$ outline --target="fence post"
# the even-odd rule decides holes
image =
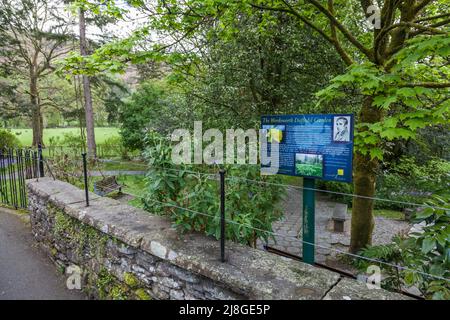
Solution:
[[[85,189],[86,203],[86,207],[89,207],[89,194],[88,187],[87,170],[87,164],[86,153],[82,153],[83,161],[84,179]]]
[[[225,174],[225,170],[221,169],[219,172],[220,176],[220,190],[221,196],[220,200],[221,222],[221,261],[225,263]]]
[[[315,179],[311,178],[304,178],[303,181],[303,238],[303,262],[314,265],[315,261],[315,198]]]
[[[44,177],[45,175],[44,169],[44,165],[42,151],[42,145],[40,144],[38,144],[38,151],[39,169],[39,173],[40,177]]]

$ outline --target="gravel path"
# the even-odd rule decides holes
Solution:
[[[65,285],[66,280],[62,275],[58,273],[56,267],[51,263],[49,259],[36,245],[27,222],[23,221],[26,214],[20,216],[14,211],[6,209],[0,207],[0,300],[14,300],[18,299],[37,300],[80,300],[86,298],[81,292],[68,290]]]

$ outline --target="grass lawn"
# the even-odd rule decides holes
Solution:
[[[126,193],[132,194],[138,196],[143,196],[145,192],[146,186],[145,180],[145,176],[119,176],[117,181],[125,186],[123,190]],[[137,197],[127,203],[130,205],[139,208],[143,208],[142,199]]]
[[[118,175],[117,178],[118,183],[124,186],[121,190],[125,193],[128,193],[132,195],[137,196],[136,198],[128,202],[129,205],[139,208],[143,207],[141,199],[139,196],[143,196],[145,192],[146,186],[145,180],[145,176],[141,176]],[[94,183],[101,180],[103,177],[91,177],[89,180],[89,188],[88,186],[90,192],[94,192]],[[117,192],[113,192],[107,196],[115,199],[118,196]],[[84,185],[81,181],[75,185],[80,189],[84,189]]]
[[[68,133],[79,134],[79,128],[51,128],[49,129],[44,129],[43,137],[44,139],[44,143],[47,144],[49,143],[49,138],[59,136],[62,138],[64,133]],[[103,143],[107,139],[115,136],[119,136],[119,128],[107,127],[100,128],[95,128],[96,143]],[[16,134],[22,145],[23,146],[31,146],[32,142],[32,129],[11,129],[12,133]]]
[[[132,176],[122,175],[117,177],[119,178],[117,179],[120,184],[124,185],[124,187],[123,192],[128,193],[139,196],[143,195],[145,191],[145,176]]]

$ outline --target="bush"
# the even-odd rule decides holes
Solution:
[[[417,213],[414,218],[414,222],[426,224],[421,232],[412,233],[407,236],[396,236],[391,244],[367,247],[360,254],[364,257],[380,260],[384,262],[396,264],[409,270],[402,270],[379,263],[384,278],[382,284],[385,288],[398,290],[404,287],[409,287],[413,286],[420,290],[423,296],[429,299],[450,299],[450,282],[446,279],[450,279],[450,197],[435,196],[426,202],[429,207]],[[366,271],[368,266],[375,263],[360,259],[355,261],[355,265],[362,271]]]
[[[119,156],[123,159],[125,160],[129,160],[130,158],[130,153],[127,147],[124,146],[123,139],[120,137],[112,137],[107,139],[102,143],[97,145],[97,149],[99,157]]]
[[[9,131],[1,129],[0,130],[0,149],[16,148],[21,146],[19,145],[21,145],[19,140],[14,134]]]
[[[69,132],[65,132],[67,133],[63,133],[63,138],[61,141],[61,145],[68,147],[72,149],[78,149],[78,150],[87,148],[86,147],[86,143],[85,139],[82,138],[81,135],[76,134]]]
[[[152,83],[142,83],[126,104],[121,109],[119,113],[119,119],[122,125],[120,132],[122,136],[125,147],[126,146],[132,150],[144,150],[144,141],[147,130],[151,127],[153,122],[160,118],[158,115],[159,110],[164,108],[164,97],[166,93],[162,87]]]
[[[450,162],[440,159],[434,159],[421,166],[417,165],[412,158],[402,157],[396,165],[392,166],[389,170],[378,176],[377,183],[377,197],[397,201],[408,203],[424,203],[432,194],[444,194],[448,192],[450,185]],[[375,208],[382,208],[402,210],[410,205],[392,202],[376,201]]]
[[[353,184],[349,183],[336,182],[332,181],[317,180],[317,188],[322,190],[326,190],[339,193],[353,194]],[[345,196],[338,194],[328,193],[324,193],[324,195],[328,195],[330,198],[339,202],[347,204],[350,208],[352,206],[353,196]]]
[[[123,139],[124,145],[132,151],[137,150],[141,151],[145,149],[144,143],[147,132],[154,130],[163,134],[170,134],[174,129],[185,126],[187,120],[191,115],[193,111],[191,106],[186,106],[186,103],[181,94],[177,93],[178,89],[171,87],[164,81],[148,81],[140,84],[129,100],[127,100],[121,108],[119,114],[119,120],[121,124],[121,128],[120,132]]]
[[[167,139],[154,132],[150,132],[147,138],[148,147],[145,154],[150,163],[151,168],[147,175],[147,190],[145,198],[145,208],[153,213],[160,212],[170,217],[176,227],[182,231],[195,231],[201,232],[220,238],[219,185],[216,174],[218,169],[202,165],[192,166],[185,165],[175,166],[171,160],[172,146]],[[284,193],[284,189],[280,187],[263,185],[243,180],[240,178],[255,180],[279,182],[277,177],[261,177],[259,166],[253,165],[242,165],[236,166],[226,165],[227,177],[231,177],[226,182],[226,219],[232,222],[227,222],[226,238],[238,242],[254,246],[258,238],[268,240],[272,231],[272,223],[280,219],[283,215],[277,206]],[[190,211],[177,208],[172,206],[194,210]],[[200,171],[205,174],[192,173],[193,171]]]
[[[406,203],[424,203],[432,194],[444,194],[449,192],[450,188],[450,162],[440,159],[433,159],[422,165],[417,165],[413,158],[403,157],[398,160],[398,163],[379,173],[377,177],[376,188],[376,197],[383,199],[402,202],[403,203],[384,201],[375,201],[373,206],[377,209],[382,209],[401,210],[411,206]],[[323,181],[318,182],[318,188],[343,193],[353,194],[354,192],[352,184]],[[347,204],[351,206],[353,197],[349,196],[336,195],[330,194],[331,198]]]

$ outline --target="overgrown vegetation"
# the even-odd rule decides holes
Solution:
[[[450,163],[444,159],[433,158],[422,164],[418,164],[414,158],[403,156],[394,163],[386,164],[386,168],[379,173],[377,180],[375,197],[388,201],[378,200],[374,201],[374,209],[381,209],[402,210],[406,208],[415,208],[415,206],[407,203],[420,204],[425,203],[430,196],[434,194],[439,195],[448,195],[450,191]],[[342,193],[355,194],[352,185],[333,182],[325,182],[319,182],[319,188]],[[351,205],[353,199],[349,196],[335,195],[331,194],[330,196],[337,200]]]
[[[20,146],[21,145],[19,140],[14,134],[9,131],[0,129],[0,149],[5,149],[16,148]]]
[[[155,132],[150,132],[147,137],[147,148],[145,154],[149,162],[150,167],[147,177],[147,188],[145,198],[145,207],[151,212],[164,214],[170,217],[176,227],[182,231],[199,231],[218,238],[220,237],[219,184],[217,175],[219,167],[195,166],[184,165],[178,166],[174,165],[171,159],[172,148],[169,140]],[[226,180],[226,217],[227,221],[226,238],[255,247],[257,238],[268,240],[272,231],[272,223],[280,219],[282,214],[278,206],[284,192],[283,188],[258,184],[253,182],[248,182],[240,179],[246,179],[275,182],[279,181],[277,177],[261,177],[259,173],[259,166],[249,165],[226,165],[224,168],[228,176],[239,177]],[[201,173],[193,173],[194,170]]]
[[[415,231],[408,234],[395,236],[391,244],[368,247],[360,252],[361,256],[397,265],[406,269],[400,269],[379,263],[383,277],[382,284],[385,288],[399,290],[406,287],[413,287],[419,290],[424,297],[432,299],[450,300],[450,250],[450,197],[435,196],[430,200],[424,203],[430,207],[425,208],[416,214],[413,221],[418,224]],[[378,263],[355,258],[355,264],[361,271],[365,272],[368,266]]]

